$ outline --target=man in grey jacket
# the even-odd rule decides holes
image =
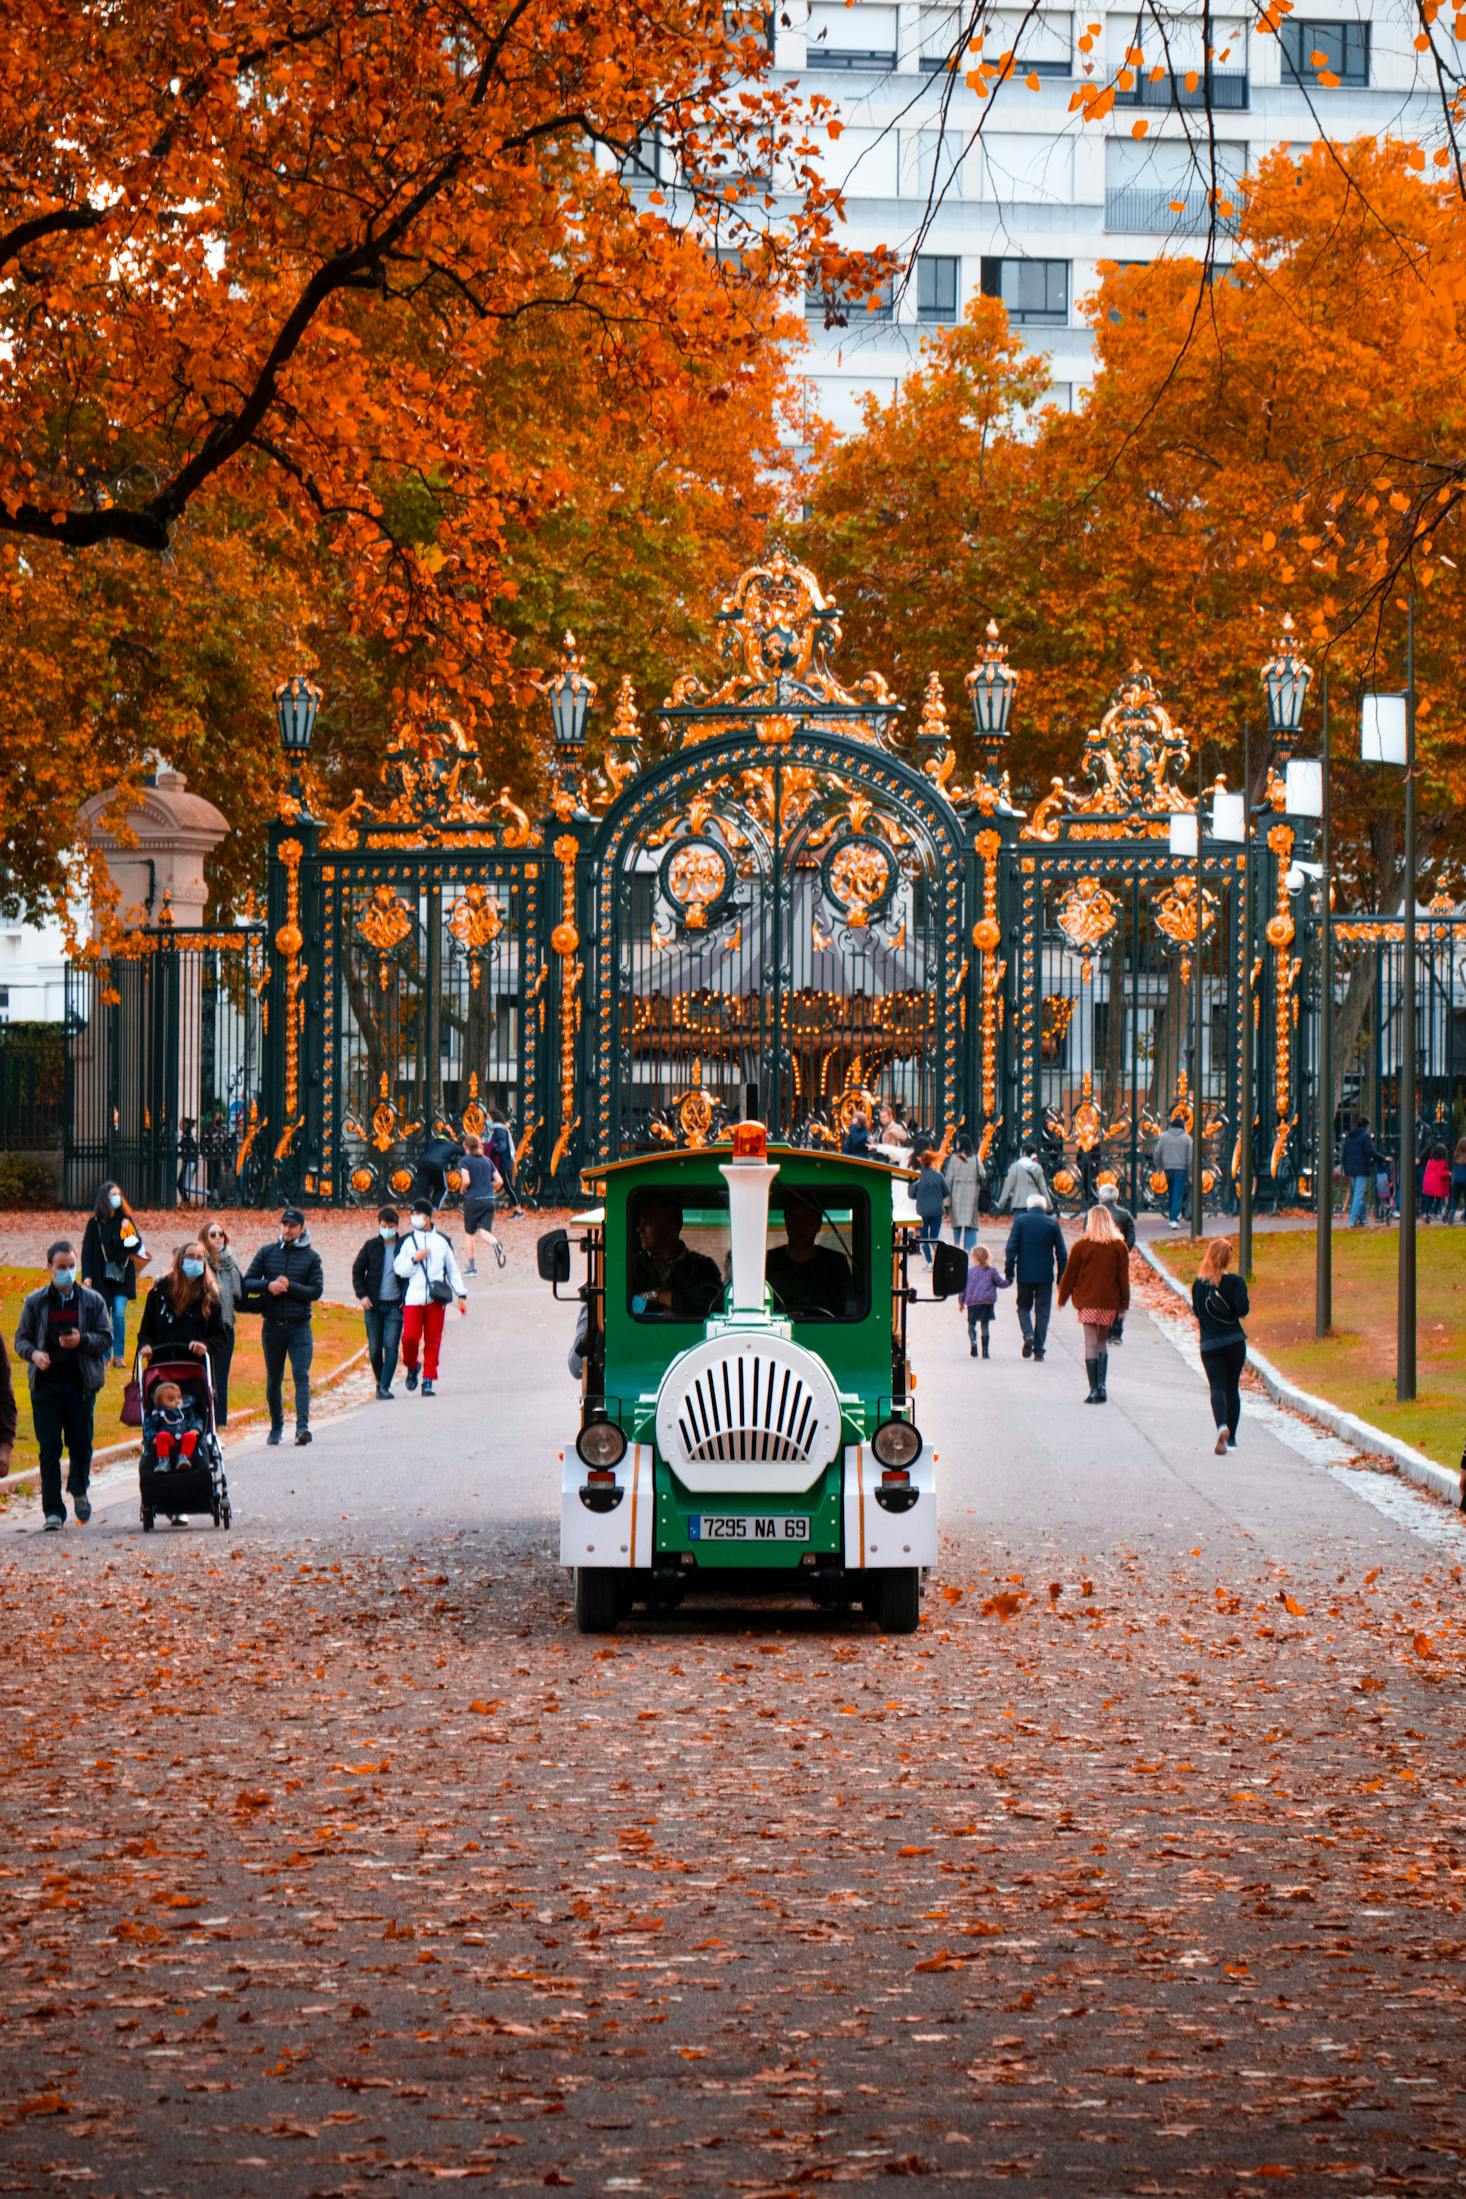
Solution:
[[[49,1282],[23,1301],[15,1339],[16,1354],[27,1363],[34,1424],[40,1456],[40,1481],[45,1530],[54,1532],[65,1526],[67,1515],[62,1489],[61,1464],[63,1448],[68,1456],[67,1485],[79,1523],[90,1520],[89,1482],[92,1456],[95,1396],[102,1388],[113,1343],[111,1313],[101,1294],[78,1283],[78,1261],[70,1241],[58,1240],[48,1248]]]
[[[1154,1150],[1154,1164],[1166,1175],[1168,1195],[1168,1219],[1171,1229],[1179,1228],[1189,1180],[1192,1158],[1192,1139],[1185,1126],[1184,1116],[1177,1114],[1158,1138]]]
[[[1019,1157],[1011,1164],[996,1203],[997,1211],[1021,1213],[1035,1193],[1047,1202],[1048,1188],[1043,1170],[1037,1156],[1037,1149],[1032,1141],[1025,1141]]]

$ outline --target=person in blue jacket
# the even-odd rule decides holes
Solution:
[[[1043,1194],[1036,1192],[1029,1194],[1024,1210],[1014,1217],[1005,1249],[1005,1277],[1016,1282],[1016,1305],[1023,1338],[1022,1357],[1043,1361],[1055,1283],[1063,1274],[1068,1253],[1062,1231]]]

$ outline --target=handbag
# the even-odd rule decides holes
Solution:
[[[1230,1300],[1214,1287],[1206,1296],[1203,1309],[1208,1319],[1220,1326],[1241,1327],[1240,1320]]]
[[[120,1285],[126,1280],[127,1263],[110,1260],[105,1260],[103,1270],[103,1278],[109,1285]]]
[[[445,1277],[430,1281],[428,1285],[428,1298],[431,1303],[443,1306],[452,1304],[455,1297],[454,1290]]]
[[[142,1428],[144,1418],[140,1380],[135,1366],[134,1372],[124,1385],[120,1417],[122,1425],[133,1428]]]

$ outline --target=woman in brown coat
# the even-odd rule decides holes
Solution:
[[[1129,1306],[1129,1256],[1123,1237],[1107,1209],[1098,1203],[1090,1209],[1083,1234],[1072,1246],[1058,1289],[1058,1303],[1072,1302],[1083,1329],[1085,1358],[1090,1387],[1086,1403],[1106,1402],[1109,1331]]]

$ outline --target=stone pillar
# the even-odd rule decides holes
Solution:
[[[165,765],[127,801],[124,831],[105,820],[118,804],[115,791],[91,798],[78,812],[78,826],[102,862],[116,892],[114,913],[127,934],[151,933],[157,944],[143,955],[118,955],[95,969],[88,1020],[74,1042],[72,1151],[86,1157],[83,1174],[114,1173],[132,1200],[172,1204],[179,1171],[178,1147],[185,1122],[197,1128],[202,1109],[203,957],[188,946],[205,921],[208,898],[206,861],[231,828],[214,804],[187,791],[185,776]],[[206,1190],[201,1163],[195,1165],[195,1187],[200,1198]]]

